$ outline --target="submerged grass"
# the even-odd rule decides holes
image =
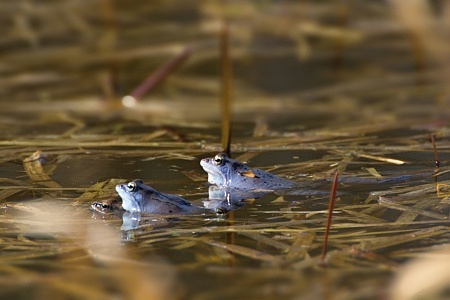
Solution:
[[[301,198],[284,195],[284,201],[276,201],[271,204],[258,204],[260,200],[246,206],[235,214],[233,225],[228,225],[219,219],[208,217],[185,217],[165,227],[155,226],[141,228],[127,233],[125,239],[129,253],[113,258],[109,257],[102,263],[108,270],[115,260],[133,258],[134,263],[145,261],[144,257],[150,255],[162,256],[172,261],[170,268],[176,266],[180,275],[193,272],[200,278],[212,275],[218,278],[227,277],[228,268],[234,268],[238,274],[258,269],[258,273],[253,274],[253,281],[267,286],[275,278],[266,274],[276,272],[279,281],[293,271],[313,272],[318,279],[323,275],[319,265],[321,248],[325,231],[326,215],[310,206],[316,202],[308,201],[303,204]],[[425,185],[421,178],[400,186],[391,187],[385,184],[373,195],[374,199],[359,205],[352,203],[352,187],[348,185],[342,187],[342,194],[336,204],[329,244],[330,250],[326,257],[328,267],[352,274],[364,274],[373,280],[374,276],[379,278],[373,289],[384,280],[386,272],[394,275],[402,259],[401,250],[418,255],[431,246],[449,242],[449,217],[450,204],[436,193],[436,186],[431,177]],[[58,259],[62,274],[70,278],[73,273],[92,272],[91,281],[107,279],[113,282],[123,277],[92,273],[96,268],[92,264],[99,256],[90,252],[83,242],[86,238],[86,227],[97,238],[103,227],[108,227],[118,235],[121,219],[90,219],[87,211],[90,203],[115,196],[114,186],[123,179],[109,179],[90,186],[69,188],[44,187],[30,177],[12,188],[10,183],[3,189],[10,193],[3,195],[8,207],[1,221],[5,226],[1,233],[3,244],[0,264],[10,266],[13,262],[32,266],[37,258],[46,269],[46,263]],[[71,285],[66,285],[61,281],[36,277],[36,273],[20,273],[36,286],[46,285],[48,290],[56,290],[63,294],[95,298],[105,293],[104,286],[100,285],[92,290],[76,291],[86,283],[78,279]],[[73,219],[74,211],[69,210],[70,218],[61,223],[60,216],[67,216],[67,210],[58,205],[49,203],[50,207],[59,207],[57,219],[48,207],[34,209],[35,202],[25,203],[17,193],[32,190],[53,199],[55,191],[62,192],[66,205],[84,213]],[[156,156],[148,162],[154,165],[166,161],[170,164],[177,164],[183,161],[196,164],[191,158],[192,152],[179,151],[180,156]],[[69,271],[70,265],[66,263],[67,259],[84,261],[85,268],[75,271]],[[292,293],[305,293],[303,289],[296,287],[295,281],[288,281],[284,287]],[[319,174],[333,170],[333,166],[323,169],[320,164],[310,170]],[[304,171],[301,163],[294,166],[286,166],[290,172]],[[236,233],[233,244],[226,242],[225,236],[230,233]],[[193,288],[180,283],[175,275],[172,284],[183,285],[188,291]],[[119,294],[127,293],[126,287],[116,287]],[[258,154],[247,157],[250,162],[258,158]],[[77,230],[65,228],[70,223],[76,226]],[[114,154],[126,161],[129,154],[123,155]],[[130,270],[136,269],[126,264],[120,267]],[[396,170],[391,170],[390,176],[395,177]],[[231,258],[235,267],[228,267]],[[41,202],[46,203],[52,200],[43,198]],[[209,272],[201,273],[202,268],[207,268]],[[185,181],[199,182],[186,177]],[[322,202],[324,208],[326,200],[316,199]],[[352,170],[347,169],[346,174],[352,174]],[[204,289],[200,294],[208,294]],[[23,212],[28,216],[23,219]],[[175,259],[180,254],[183,258]],[[9,278],[16,276],[10,273]]]
[[[23,167],[20,179],[3,178],[0,190],[5,206],[0,217],[2,248],[0,267],[5,279],[0,284],[8,284],[11,291],[22,288],[22,281],[11,284],[12,278],[25,277],[33,288],[69,295],[94,298],[115,293],[122,295],[133,293],[124,286],[114,284],[123,276],[107,271],[117,265],[128,273],[149,257],[162,257],[170,262],[164,268],[177,269],[165,286],[182,286],[186,294],[197,293],[206,297],[216,294],[208,289],[222,289],[215,284],[201,291],[196,287],[196,279],[179,279],[192,274],[204,281],[209,276],[223,280],[232,272],[239,274],[252,274],[254,280],[268,289],[274,288],[270,280],[280,281],[295,272],[300,281],[303,272],[311,273],[318,286],[327,272],[323,268],[320,257],[326,229],[326,197],[283,195],[271,195],[258,199],[235,212],[232,224],[216,215],[184,217],[165,224],[151,218],[136,229],[120,233],[123,221],[117,216],[102,216],[89,211],[90,203],[118,197],[114,190],[116,184],[132,179],[133,171],[118,172],[125,178],[112,178],[92,183],[79,178],[68,180],[58,172],[63,164],[68,171],[77,166],[70,161],[79,156],[92,157],[92,165],[98,159],[113,162],[114,168],[133,163],[132,171],[142,163],[155,168],[136,177],[150,178],[167,167],[175,170],[176,181],[183,182],[185,192],[181,192],[168,183],[166,187],[177,193],[183,193],[195,202],[206,198],[205,174],[196,169],[199,159],[211,154],[197,143],[188,141],[170,142],[171,137],[166,135],[145,135],[147,139],[159,139],[153,144],[140,141],[129,144],[128,139],[143,140],[144,134],[116,136],[114,147],[103,146],[100,140],[92,150],[88,144],[78,143],[75,135],[65,144],[67,137],[53,138],[60,145],[30,154],[30,148],[41,149],[38,135],[33,137],[38,143],[28,140],[29,148],[12,158]],[[448,243],[450,239],[449,221],[450,203],[443,187],[447,185],[445,163],[446,150],[439,153],[444,159],[436,184],[432,164],[423,163],[423,159],[433,161],[433,151],[418,137],[409,138],[409,144],[394,150],[375,145],[377,138],[370,138],[374,155],[359,155],[368,139],[336,139],[333,135],[305,146],[300,137],[282,151],[277,150],[282,140],[277,136],[260,138],[265,151],[235,152],[235,156],[254,165],[268,154],[285,156],[282,163],[272,160],[257,166],[282,176],[287,176],[323,190],[330,190],[331,174],[338,169],[351,180],[340,183],[329,239],[329,251],[324,260],[327,267],[338,273],[364,277],[363,281],[372,287],[350,287],[360,294],[374,292],[400,269],[404,259],[413,259],[434,246]],[[38,277],[36,271],[27,271],[32,266],[39,269],[49,268],[50,272],[63,278],[75,276],[73,284],[66,285],[63,280]],[[283,295],[312,292],[292,281],[283,282]],[[86,280],[76,279],[84,272],[90,273],[91,281],[112,281],[81,292]],[[204,137],[220,149],[219,139],[211,139],[207,133]],[[362,130],[357,135],[378,135],[371,129],[367,133]],[[448,141],[442,136],[439,145],[446,149]],[[401,180],[409,171],[420,175]],[[227,242],[228,234],[234,234],[233,243]],[[109,253],[108,249],[121,249],[118,254]],[[391,163],[390,156],[405,164]],[[189,132],[190,128],[179,128],[180,133]],[[76,270],[71,270],[73,262],[80,264]],[[334,287],[339,279],[329,279]],[[110,284],[115,285],[111,292],[106,292]],[[243,288],[243,281],[233,283]],[[237,288],[225,293],[238,293]],[[298,161],[297,155],[308,158]],[[100,260],[102,267],[95,266]],[[151,268],[141,267],[146,272]],[[170,293],[164,289],[159,293]]]

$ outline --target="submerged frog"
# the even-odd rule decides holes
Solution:
[[[265,171],[255,168],[251,168],[244,164],[236,160],[229,158],[225,153],[219,153],[213,158],[206,158],[201,160],[200,164],[208,174],[208,182],[220,186],[238,188],[236,189],[257,190],[274,190],[293,188],[297,183],[282,178]]]
[[[161,214],[165,215],[176,214],[190,214],[203,213],[209,211],[193,204],[181,197],[176,195],[163,193],[159,192],[147,185],[145,185],[143,181],[139,179],[136,179],[126,184],[120,184],[116,186],[116,190],[122,199],[122,208],[130,212],[136,212],[152,214]]]
[[[121,203],[116,199],[110,199],[100,202],[93,202],[90,207],[91,209],[92,210],[98,213],[105,214],[119,214],[123,212]]]

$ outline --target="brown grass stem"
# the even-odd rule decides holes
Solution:
[[[222,76],[221,83],[221,102],[222,124],[222,148],[224,153],[231,157],[230,149],[231,141],[231,113],[232,91],[232,65],[229,50],[229,32],[227,24],[224,24],[220,33],[220,45],[221,67]]]
[[[107,41],[100,45],[103,51],[103,52],[107,53],[114,50],[117,43],[118,29],[117,15],[113,1],[109,0],[102,0],[100,3],[100,10],[103,22],[108,32],[108,35],[112,38],[105,40]],[[119,88],[119,81],[118,79],[119,75],[118,64],[117,59],[113,58],[108,61],[106,74],[101,78],[101,86],[105,99],[110,103],[117,103],[117,95]]]

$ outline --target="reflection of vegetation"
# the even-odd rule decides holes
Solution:
[[[354,299],[385,295],[390,281],[404,261],[416,258],[449,241],[449,207],[446,159],[449,146],[446,109],[448,101],[447,73],[445,26],[448,4],[442,2],[441,13],[434,14],[431,6],[422,9],[417,5],[437,5],[439,1],[395,1],[374,3],[310,1],[257,2],[221,1],[158,1],[150,4],[142,1],[45,1],[7,1],[0,7],[1,20],[14,26],[1,26],[1,90],[0,151],[1,247],[0,264],[2,297],[33,296],[104,298],[114,295],[157,299],[186,296],[201,298],[313,298]],[[206,178],[198,165],[199,159],[220,151],[218,112],[219,84],[217,34],[223,19],[229,21],[234,68],[233,157],[287,178],[329,190],[329,183],[324,183],[337,169],[343,177],[390,179],[409,174],[432,174],[433,152],[429,142],[429,132],[435,133],[442,166],[436,177],[418,175],[405,182],[353,183],[341,181],[330,236],[326,270],[319,262],[325,228],[327,199],[311,195],[265,195],[235,212],[233,221],[189,216],[163,226],[150,220],[142,227],[119,235],[122,220],[114,215],[102,216],[89,211],[90,202],[112,200],[116,195],[113,188],[119,182],[143,175],[165,187],[164,191],[182,194],[198,204],[207,197]],[[151,72],[181,52],[187,45],[194,49],[187,62],[146,98],[126,110],[116,99],[133,90]],[[416,27],[402,14],[407,11],[420,27]],[[428,278],[430,282],[442,283],[441,274]],[[100,98],[108,98],[115,104],[107,105]],[[226,241],[229,234],[235,234],[232,243]]]

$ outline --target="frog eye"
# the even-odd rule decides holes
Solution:
[[[109,207],[109,205],[107,204],[101,204],[101,207],[104,209],[108,209]]]
[[[127,185],[127,187],[130,192],[134,192],[136,189],[136,183],[134,182],[129,182]]]
[[[214,163],[217,165],[221,165],[223,163],[224,159],[224,155],[220,154],[217,154],[214,158]]]

